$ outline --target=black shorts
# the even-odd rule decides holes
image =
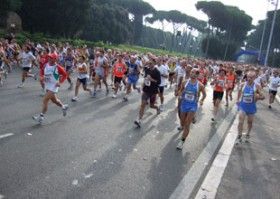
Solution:
[[[143,92],[142,97],[142,101],[144,101],[148,102],[149,99],[150,103],[151,104],[155,104],[156,100],[156,98],[157,94],[155,94]]]
[[[123,78],[121,77],[114,77],[114,82],[115,84],[118,83],[120,84]]]
[[[87,84],[87,78],[79,79],[78,77],[77,81],[81,82],[83,85],[84,86],[88,85]]]
[[[217,100],[216,99],[222,100],[224,93],[225,92],[221,92],[215,91],[213,93],[213,100]]]
[[[30,67],[24,67],[21,69],[25,72],[29,72],[30,71]]]
[[[269,94],[271,94],[275,96],[276,96],[277,92],[278,91],[270,90],[269,89]]]
[[[162,94],[164,93],[164,86],[159,86],[159,93]]]

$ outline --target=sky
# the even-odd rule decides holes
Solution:
[[[265,19],[267,10],[273,10],[275,6],[274,6],[270,3],[268,3],[268,0],[220,0],[223,4],[228,5],[235,6],[244,11],[250,16],[253,18],[252,24],[257,25],[259,20]],[[197,0],[143,0],[149,3],[157,10],[178,10],[186,14],[197,18],[203,20],[207,21],[207,15],[206,15],[201,11],[197,11],[195,7]],[[160,25],[158,23],[157,25],[153,25],[153,27]],[[155,28],[159,28],[161,27],[157,27]]]

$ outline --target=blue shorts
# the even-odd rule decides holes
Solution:
[[[197,110],[197,106],[187,106],[182,103],[181,102],[180,111],[180,112],[184,113],[189,112],[196,112]]]
[[[245,104],[245,106],[241,104],[238,106],[238,110],[243,112],[247,115],[252,115],[256,114],[257,111],[256,106],[245,107],[247,106]]]
[[[138,77],[128,76],[128,84],[135,85],[137,83],[138,79]]]

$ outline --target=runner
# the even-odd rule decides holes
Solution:
[[[228,106],[228,99],[229,97],[231,102],[232,100],[232,93],[234,89],[236,81],[236,73],[235,75],[233,66],[229,66],[228,69],[228,71],[226,77],[226,102],[225,106]]]
[[[220,103],[222,100],[224,93],[225,85],[226,81],[225,74],[226,73],[225,70],[221,69],[220,69],[219,73],[211,83],[214,87],[213,96],[213,102],[214,106],[213,117],[211,118],[212,122],[215,122],[220,105]]]
[[[112,71],[114,82],[114,93],[112,97],[112,98],[116,98],[117,97],[117,93],[119,88],[119,86],[121,83],[127,70],[126,68],[126,64],[124,62],[123,57],[120,53],[117,57],[117,61],[115,62],[113,66]]]
[[[86,57],[83,55],[81,55],[79,60],[77,64],[77,69],[78,75],[76,83],[75,91],[75,95],[72,99],[73,103],[74,102],[78,100],[78,94],[80,85],[82,84],[83,86],[84,91],[88,91],[91,95],[91,91],[88,87],[87,89],[87,83],[89,78],[88,73],[88,68],[86,62]]]
[[[39,64],[40,72],[39,71],[40,77],[40,84],[42,88],[42,96],[46,95],[45,94],[45,90],[44,77],[43,73],[44,75],[44,70],[45,66],[48,62],[48,58],[49,50],[47,49],[43,49],[42,52],[39,52],[38,60]]]
[[[164,88],[167,87],[167,82],[169,75],[169,69],[168,65],[167,65],[165,60],[162,58],[158,58],[159,65],[158,68],[159,71],[161,76],[161,84],[159,86],[159,93],[160,103],[161,103],[159,107],[161,111],[163,111],[164,95]]]
[[[104,51],[102,50],[98,52],[97,51],[94,63],[95,65],[95,74],[94,91],[92,97],[96,97],[96,91],[97,87],[100,83],[101,86],[101,79],[103,82],[106,87],[106,95],[110,94],[109,93],[108,85],[107,82],[106,78],[105,69],[108,68],[108,62],[105,56],[104,55]]]
[[[257,111],[256,101],[260,100],[264,100],[265,98],[262,92],[262,90],[261,86],[255,83],[254,82],[254,81],[256,77],[256,72],[252,70],[247,73],[247,80],[246,82],[241,84],[240,87],[238,94],[237,103],[239,110],[239,117],[238,132],[238,136],[236,141],[236,145],[242,142],[242,134],[244,121],[246,116],[247,116],[248,130],[245,138],[247,143],[248,141],[249,143],[250,133],[252,128],[254,117]]]
[[[199,74],[198,79],[205,87],[206,85],[208,80],[208,76],[209,72],[207,68],[206,69],[206,64],[203,62],[202,61],[199,65]]]
[[[150,108],[155,109],[157,110],[157,114],[160,114],[160,110],[158,106],[155,105],[156,99],[157,93],[158,95],[159,86],[161,82],[161,78],[160,73],[155,67],[155,65],[156,61],[154,57],[152,60],[147,63],[148,65],[144,72],[144,80],[143,91],[142,96],[140,109],[139,114],[139,119],[135,121],[134,122],[135,125],[140,128],[141,127],[141,123],[144,113],[145,108],[148,103],[149,100],[150,102]]]
[[[64,82],[67,77],[67,73],[65,72],[64,68],[56,63],[57,58],[58,58],[56,54],[53,53],[49,55],[49,62],[45,65],[44,74],[44,79],[45,83],[46,93],[43,99],[43,101],[42,112],[37,116],[33,116],[33,119],[39,123],[43,123],[45,113],[47,112],[49,99],[53,102],[53,103],[62,108],[63,116],[66,116],[67,112],[68,106],[67,104],[62,104],[62,102],[57,98],[56,93],[58,92],[60,85]]]
[[[183,149],[183,145],[189,133],[190,129],[190,125],[197,110],[198,105],[199,93],[202,93],[202,98],[200,101],[200,105],[203,105],[204,99],[205,101],[206,95],[205,88],[203,84],[197,80],[198,74],[199,76],[199,71],[196,69],[192,69],[190,75],[190,79],[184,81],[182,85],[179,90],[179,95],[181,99],[180,107],[180,122],[183,129],[184,130],[180,141],[177,146],[178,151]]]
[[[140,88],[136,87],[139,78],[140,70],[141,70],[139,65],[136,62],[136,57],[132,56],[130,60],[130,64],[129,62],[128,67],[127,82],[126,93],[123,99],[124,101],[128,101],[128,96],[131,92],[131,86],[133,86],[133,89],[138,91],[139,94],[141,92]]]
[[[72,90],[73,86],[73,83],[71,77],[72,72],[73,74],[74,66],[76,61],[75,57],[71,48],[68,48],[67,51],[65,58],[65,67],[67,74],[67,80],[69,84],[69,86],[68,90]]]
[[[267,106],[271,109],[272,108],[271,104],[274,103],[274,102],[277,92],[278,87],[280,87],[280,82],[279,71],[275,69],[274,69],[273,73],[269,79],[269,106]]]
[[[29,73],[30,70],[36,59],[32,53],[29,46],[24,45],[23,48],[23,52],[20,54],[19,59],[21,61],[22,71],[22,82],[16,87],[21,88],[25,87],[24,86],[24,83],[27,77],[34,77],[32,78],[36,79],[36,76],[32,74]]]

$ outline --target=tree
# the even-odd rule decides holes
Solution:
[[[252,18],[243,11],[236,7],[232,6],[227,6],[217,1],[205,2],[207,1],[200,1],[196,3],[196,8],[203,11],[204,13],[208,15],[209,20],[208,21],[209,25],[212,26],[213,34],[222,42],[218,42],[222,45],[220,47],[224,46],[224,56],[218,58],[229,59],[232,57],[233,53],[228,53],[229,45],[236,46],[236,49],[241,46],[246,38],[247,34],[252,28]],[[223,45],[224,42],[227,45]]]
[[[5,20],[8,12],[10,11],[14,11],[14,12],[19,10],[20,9],[22,4],[21,0],[0,0],[0,26],[4,26],[5,24]]]

